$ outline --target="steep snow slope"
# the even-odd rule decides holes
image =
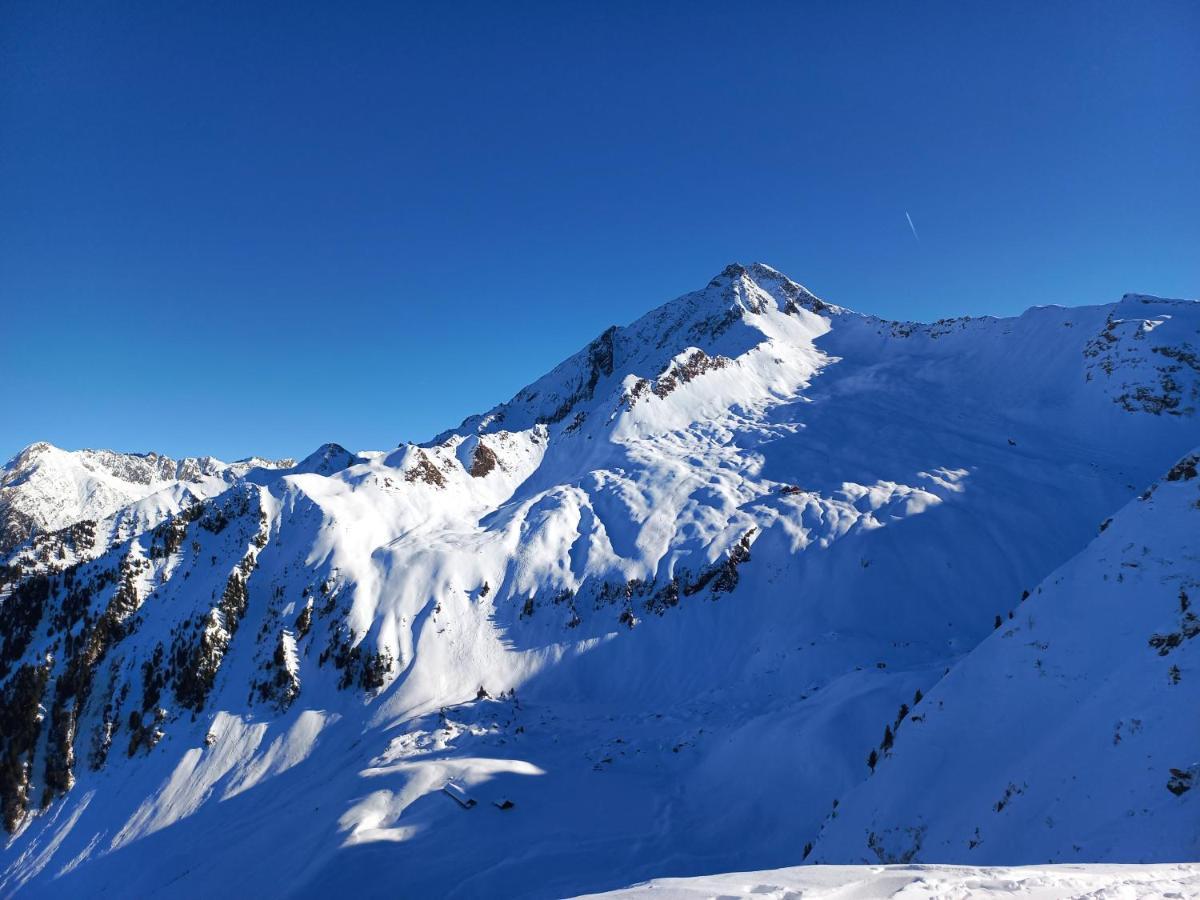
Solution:
[[[65,451],[44,442],[32,444],[6,464],[0,474],[0,555],[11,550],[35,532],[55,531],[83,520],[102,520],[122,508],[160,492],[185,491],[193,498],[218,492],[253,468],[284,468],[295,464],[292,460],[272,461],[254,458],[229,464],[210,457],[172,459],[155,453],[131,454],[102,450]],[[179,510],[178,502],[163,498],[170,513]]]
[[[11,829],[0,889],[30,895],[212,894],[236,872],[241,889],[265,894],[560,895],[617,886],[650,875],[724,871],[796,863],[838,797],[869,776],[863,753],[899,704],[928,689],[1039,581],[1092,540],[1097,525],[1199,441],[1198,305],[1140,297],[1086,309],[1037,308],[1016,319],[955,320],[926,325],[887,322],[826,304],[770,268],[730,266],[708,285],[598,339],[508,402],[425,444],[250,478],[151,527],[95,536],[62,533],[63,555],[25,553],[0,585],[0,792]],[[449,780],[480,802],[466,810],[441,791]],[[72,554],[90,539],[98,555]]]
[[[1115,515],[1087,548],[1046,579],[1017,611],[938,683],[904,720],[894,722],[894,745],[879,762],[874,776],[844,798],[817,842],[814,860],[901,862],[955,859],[979,864],[1110,859],[1158,861],[1200,858],[1200,673],[1196,658],[1200,628],[1200,454],[1191,454],[1174,466],[1164,479]]]

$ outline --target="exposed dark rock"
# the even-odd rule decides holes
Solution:
[[[497,467],[498,461],[496,455],[487,445],[480,441],[473,450],[471,465],[469,472],[470,476],[478,478],[484,477],[490,473]]]
[[[587,361],[586,380],[569,396],[564,399],[551,414],[538,417],[538,422],[545,424],[552,424],[560,421],[566,417],[578,403],[592,399],[601,377],[606,377],[612,374],[614,365],[614,341],[619,328],[612,326],[586,347]],[[532,395],[522,399],[533,400]]]
[[[417,451],[417,462],[404,473],[405,480],[411,483],[418,481],[438,487],[444,487],[446,483],[445,476],[423,451]]]
[[[1196,772],[1190,769],[1186,769],[1170,768],[1170,777],[1167,783],[1167,789],[1176,796],[1181,796],[1194,787]]]
[[[1194,454],[1182,459],[1173,466],[1165,476],[1167,481],[1173,482],[1190,480],[1197,477],[1200,464],[1200,455]]]
[[[703,373],[722,368],[730,361],[724,357],[710,357],[701,350],[696,349],[681,363],[674,364],[665,375],[660,376],[652,386],[653,393],[660,398],[664,398],[674,391],[680,384],[689,382]]]

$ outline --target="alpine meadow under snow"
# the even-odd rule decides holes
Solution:
[[[898,889],[912,873],[946,890],[1087,890],[1105,882],[1137,891],[1198,890],[1196,866],[1082,872],[1046,863],[1179,863],[1200,858],[1200,304],[1135,295],[1089,308],[1036,307],[1017,317],[895,323],[827,304],[767,265],[729,266],[706,286],[603,335],[505,403],[424,444],[353,454],[331,443],[301,462],[182,460],[33,445],[5,466],[0,484],[0,801],[8,837],[0,862],[0,896],[210,896],[224,890],[259,896],[551,897],[612,890],[641,880],[824,863]],[[841,870],[820,867],[636,888],[672,896],[825,889]],[[1042,867],[1031,870],[883,869],[917,863]]]

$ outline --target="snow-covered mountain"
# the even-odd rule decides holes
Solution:
[[[1195,638],[1200,635],[1200,452],[1183,457],[1164,477],[1102,525],[1102,533],[1043,583],[924,697],[899,709],[887,729],[873,777],[845,795],[817,841],[814,859],[879,863],[950,859],[984,865],[1045,860],[1200,859],[1200,779],[1200,675]]]
[[[898,835],[925,826],[914,860],[934,846],[942,861],[1174,860],[1196,855],[1196,791],[1167,789],[1195,732],[1168,720],[1189,695],[1186,637],[1169,648],[1181,678],[1170,685],[1150,637],[1169,635],[1158,578],[1190,574],[1186,502],[1134,499],[1200,443],[1200,304],[1131,295],[1102,307],[1035,307],[1019,317],[898,324],[829,305],[769,267],[731,265],[706,286],[600,337],[509,401],[424,444],[364,455],[326,448],[292,469],[247,471],[223,491],[123,528],[77,522],[13,550],[0,580],[0,791],[9,831],[0,891],[39,895],[209,894],[230,883],[264,895],[555,896],[609,888],[654,876],[775,867],[800,862],[810,844],[828,862],[907,856]],[[1080,772],[1053,765],[1040,785],[1012,746],[983,731],[970,692],[1027,740],[1021,701],[1038,711],[1038,760],[1079,742]],[[1084,768],[1124,782],[1149,812],[1089,829],[1116,808],[1086,802]],[[1118,564],[1114,542],[1149,527],[1148,557],[1100,600],[1077,586]],[[979,760],[919,761],[918,737],[987,749]],[[1087,707],[1083,677],[1106,665],[1133,680]],[[946,814],[931,825],[933,799],[907,810],[900,799],[935,775]],[[1138,718],[1120,744],[1140,754],[1109,758],[1087,741]],[[977,801],[1001,781],[1023,791],[983,823]],[[1013,674],[1027,696],[996,700],[1007,682],[971,676],[977,666]],[[911,707],[873,771],[865,760],[904,703]],[[1046,672],[1024,672],[1032,640]],[[1047,814],[1061,823],[1038,841]]]
[[[59,530],[82,520],[101,520],[136,502],[159,493],[165,510],[176,513],[184,500],[195,500],[222,491],[253,468],[278,469],[295,465],[293,460],[248,459],[229,464],[211,457],[189,457],[177,460],[156,453],[132,454],[101,450],[66,451],[41,441],[26,448],[0,470],[0,553],[8,552],[35,533]]]

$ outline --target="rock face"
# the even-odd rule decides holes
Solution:
[[[729,266],[706,286],[601,336],[510,400],[423,444],[358,455],[328,444],[295,466],[210,469],[142,457],[110,464],[45,449],[5,468],[8,506],[39,522],[9,544],[0,573],[0,794],[10,838],[0,890],[35,896],[165,892],[201,896],[229,888],[268,895],[564,895],[674,871],[698,873],[796,864],[808,849],[824,860],[1058,861],[1196,856],[1195,759],[1187,758],[1191,632],[1195,465],[1200,305],[1138,296],[1087,309],[1035,308],[1016,318],[894,323],[827,304],[768,266]],[[116,492],[93,510],[64,488],[83,478]],[[450,781],[481,802],[469,812],[443,801]],[[1128,787],[1101,801],[1097,778]],[[1026,761],[1008,735],[1037,742]]]

